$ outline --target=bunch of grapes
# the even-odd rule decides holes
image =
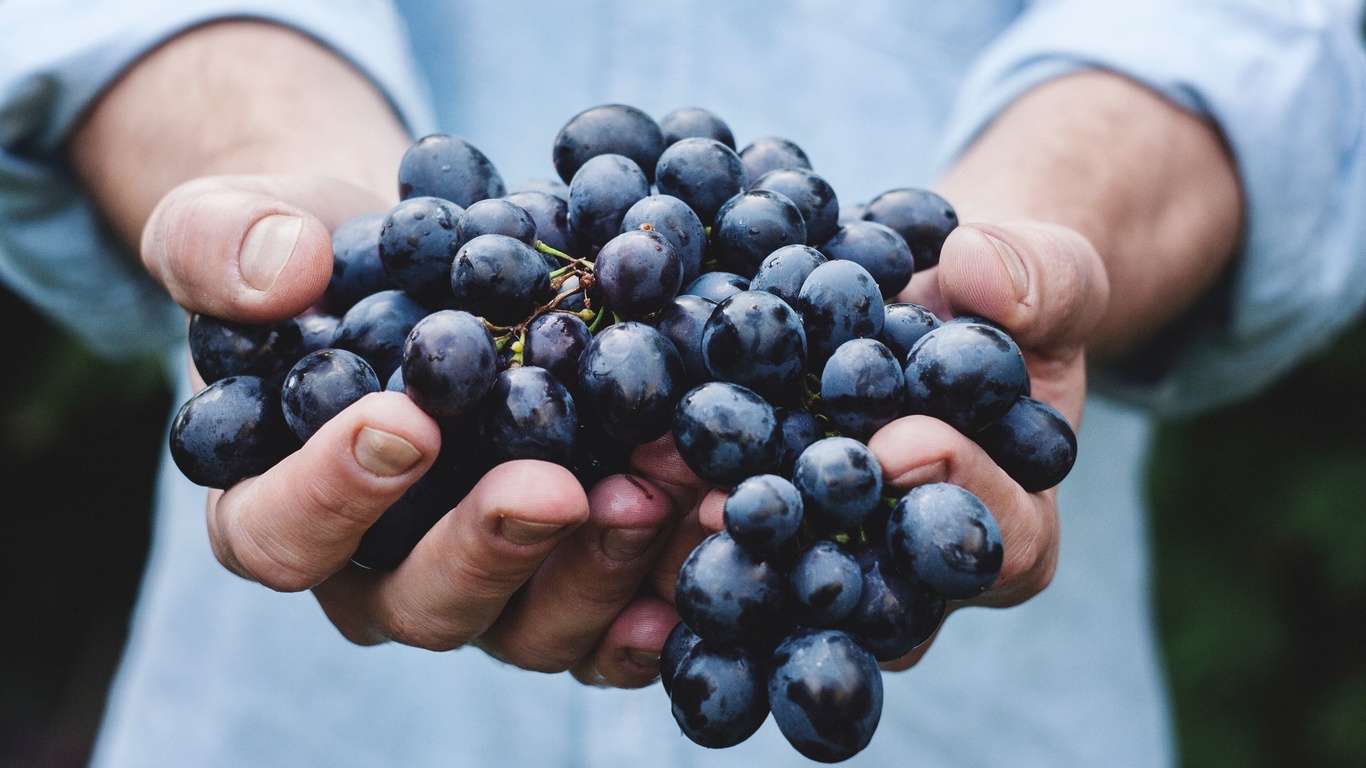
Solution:
[[[492,163],[466,140],[430,135],[410,147],[398,172],[401,202],[386,214],[353,218],[333,232],[334,276],[317,308],[289,321],[253,327],[197,314],[190,324],[191,357],[208,386],[181,407],[170,432],[172,457],[188,479],[222,489],[274,466],[348,405],[381,388],[405,393],[441,426],[444,448],[434,467],[367,531],[352,559],[366,568],[393,569],[493,464],[521,458],[567,466],[585,486],[627,469],[631,448],[671,432],[679,454],[703,481],[729,490],[724,529],[700,543],[677,575],[676,605],[682,620],[669,638],[660,665],[682,732],[704,747],[728,747],[749,738],[772,712],[780,730],[805,757],[830,762],[847,759],[868,745],[881,713],[880,663],[901,657],[931,637],[951,600],[972,598],[995,582],[1004,555],[1000,533],[986,506],[961,487],[939,483],[916,487],[898,499],[885,496],[881,466],[865,443],[880,427],[908,413],[935,416],[972,438],[1022,487],[1035,492],[1060,483],[1075,459],[1076,439],[1064,417],[1032,397],[1022,352],[1003,330],[982,318],[939,319],[918,305],[893,302],[916,270],[934,266],[957,217],[945,200],[925,190],[895,189],[849,211],[793,141],[762,137],[738,153],[729,127],[705,109],[679,109],[659,121],[630,106],[606,104],[574,116],[555,137],[552,161],[561,181],[533,180],[510,194]]]

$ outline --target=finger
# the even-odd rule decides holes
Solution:
[[[233,572],[277,590],[296,591],[312,587],[346,564],[366,529],[430,467],[440,449],[439,427],[403,394],[374,392],[328,421],[303,447],[260,476],[237,484],[208,506],[209,539],[219,560]]]
[[[567,537],[550,555],[491,628],[480,637],[479,645],[495,657],[522,668],[548,672],[565,671],[590,654],[616,617],[636,595],[672,522],[673,505],[665,492],[640,479],[617,474],[598,483],[588,495],[590,513],[587,522]]]
[[[385,202],[369,192],[337,180],[306,176],[223,176],[198,179],[176,187],[157,204],[143,231],[141,250],[145,267],[186,310],[242,322],[270,322],[294,316],[310,307],[322,294],[330,278],[332,266],[330,231],[346,219],[368,212],[386,210]]]
[[[442,518],[423,538],[395,572],[379,573],[348,567],[313,590],[325,612],[346,638],[362,644],[390,640],[432,650],[449,650],[467,644],[492,625],[517,590],[522,587],[559,542],[589,517],[588,501],[578,481],[566,469],[546,462],[521,460],[500,464],[488,472],[456,508]]]
[[[671,432],[659,438],[636,447],[631,453],[631,464],[634,470],[668,493],[678,509],[691,509],[711,487],[697,476],[678,453]]]
[[[624,688],[644,687],[660,676],[660,655],[670,632],[679,620],[677,612],[667,603],[655,597],[640,597],[633,601],[615,620],[594,652],[571,671],[575,678],[586,684]]]
[[[925,416],[909,416],[890,423],[872,437],[868,443],[882,465],[887,484],[900,491],[931,482],[948,482],[965,488],[986,505],[998,524],[1004,545],[1004,557],[1000,573],[992,589],[970,603],[999,606],[1014,605],[1041,591],[1050,581],[1057,563],[1058,524],[1055,490],[1030,495],[999,468],[979,446],[944,422]]]
[[[976,314],[1002,324],[1021,346],[1045,353],[1078,349],[1102,318],[1108,303],[1109,286],[1104,267],[1092,244],[1074,230],[1054,225],[1027,222],[1007,224],[965,224],[955,229],[945,243],[937,271],[940,293],[955,315]]]
[[[699,519],[698,508],[693,508],[685,513],[679,520],[661,550],[645,583],[654,594],[669,603],[673,604],[677,577],[683,563],[696,547],[700,543],[714,531],[705,528]]]

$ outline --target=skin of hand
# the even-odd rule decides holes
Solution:
[[[227,569],[279,591],[311,589],[341,634],[356,643],[400,642],[438,651],[472,643],[507,663],[543,672],[570,670],[585,683],[644,686],[658,676],[657,653],[677,617],[665,601],[637,593],[678,520],[676,509],[696,506],[689,486],[664,482],[610,477],[586,492],[566,469],[544,462],[516,461],[493,469],[391,574],[366,571],[348,563],[361,535],[434,461],[441,441],[436,424],[403,395],[377,392],[347,409],[291,456],[264,474],[208,496],[206,516],[213,551]],[[320,298],[331,274],[330,230],[353,215],[386,210],[396,202],[395,168],[411,140],[373,84],[326,49],[291,31],[261,23],[232,21],[208,25],[178,36],[140,61],[94,106],[68,147],[73,164],[116,232],[139,248],[146,268],[184,308],[246,323],[291,318]],[[652,475],[649,455],[636,464],[643,475]]]

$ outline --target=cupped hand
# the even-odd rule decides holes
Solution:
[[[366,571],[348,562],[363,534],[435,462],[442,439],[437,424],[401,393],[375,393],[364,398],[327,423],[301,449],[260,476],[208,495],[207,520],[213,551],[224,566],[240,576],[284,592],[311,589],[339,632],[361,645],[394,641],[439,651],[473,643],[504,662],[541,671],[571,670],[586,683],[641,686],[658,676],[656,654],[675,617],[666,602],[637,594],[675,523],[675,498],[690,506],[685,489],[668,486],[668,463],[661,464],[662,486],[641,478],[609,477],[587,492],[566,469],[546,462],[516,461],[493,468],[421,541],[396,571]],[[186,310],[254,324],[275,321],[303,313],[321,297],[332,271],[330,231],[348,218],[389,207],[371,192],[334,180],[304,176],[223,176],[198,179],[175,188],[158,203],[143,232],[141,254],[146,267]],[[647,457],[637,467],[648,474],[656,462]]]
[[[1109,299],[1109,285],[1102,259],[1089,241],[1073,229],[1027,220],[1006,220],[965,224],[957,228],[945,243],[939,266],[916,275],[899,299],[926,306],[941,316],[977,315],[1000,324],[1023,350],[1031,381],[1032,396],[1056,408],[1077,429],[1082,415],[1086,384],[1086,340],[1104,315]],[[1004,545],[1004,558],[1000,575],[989,590],[972,600],[950,603],[950,610],[971,605],[1006,607],[1024,602],[1047,587],[1057,565],[1060,537],[1056,488],[1030,494],[1014,481],[971,440],[943,422],[926,416],[909,416],[893,422],[874,435],[869,444],[883,466],[885,481],[894,493],[932,482],[949,482],[966,488],[986,504],[999,524]],[[883,666],[901,670],[914,664],[929,648],[928,642],[903,659]]]

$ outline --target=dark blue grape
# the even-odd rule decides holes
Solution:
[[[566,183],[570,183],[578,170],[592,158],[606,154],[614,154],[627,157],[643,170],[648,180],[652,182],[654,169],[664,147],[664,139],[659,127],[650,116],[633,106],[610,104],[590,108],[573,117],[558,133],[553,142],[553,160],[556,171]]]
[[[682,284],[682,264],[669,239],[654,230],[637,229],[624,232],[606,243],[596,256],[594,277],[608,308],[625,318],[636,318],[658,311],[675,298]]]
[[[448,280],[453,307],[484,318],[494,325],[509,326],[520,322],[532,314],[539,304],[550,297],[550,270],[536,250],[522,241],[505,235],[491,234],[476,237],[461,248],[452,265]]]
[[[679,401],[673,424],[673,434],[677,450],[688,465],[703,481],[722,487],[732,487],[749,476],[771,472],[777,468],[782,443],[773,409],[762,397],[741,386],[723,382],[710,382],[692,389]]]
[[[501,177],[494,166],[483,153],[460,137],[443,134],[432,134],[417,141],[406,152],[400,164],[398,174],[400,199],[426,196],[441,198],[463,208],[483,199],[502,197],[506,190]]]
[[[644,443],[659,437],[669,430],[674,408],[683,390],[684,373],[681,359],[670,341],[652,327],[634,321],[610,326],[595,336],[581,357],[576,395],[579,407],[599,419],[605,431],[616,440],[632,444]]]
[[[660,668],[661,676],[660,680],[666,694],[671,694],[673,679],[682,660],[702,639],[683,622],[679,621],[670,633],[665,642],[660,655]]]
[[[672,713],[684,735],[697,744],[710,748],[722,748],[734,746],[746,740],[758,730],[768,715],[766,667],[753,654],[740,648],[719,646],[704,641],[694,646],[680,661],[674,678],[671,696]]]
[[[612,438],[596,420],[580,418],[575,445],[569,468],[584,488],[591,488],[604,478],[613,475],[631,473],[630,458],[634,445]]]
[[[694,107],[676,109],[664,116],[659,123],[666,147],[686,138],[709,138],[720,142],[733,150],[737,148],[732,132],[726,123],[710,111]]]
[[[750,281],[743,276],[728,272],[706,272],[691,283],[685,286],[681,293],[685,295],[695,295],[719,303],[734,294],[749,289]]]
[[[420,407],[435,419],[449,419],[460,416],[477,404],[492,387],[497,376],[497,352],[493,339],[484,325],[477,317],[462,311],[444,310],[429,315],[413,327],[403,348],[402,366],[406,393]]]
[[[307,354],[286,375],[282,389],[281,402],[285,420],[298,439],[305,442],[329,420],[367,394],[380,391],[380,383],[371,366],[356,354],[340,349],[324,349]]]
[[[914,258],[904,240],[894,231],[883,225],[867,221],[858,221],[844,225],[827,241],[819,247],[827,257],[855,262],[867,269],[877,283],[883,298],[891,298],[901,292],[909,283],[915,267]]]
[[[1075,462],[1077,450],[1077,438],[1066,418],[1047,404],[1023,395],[1001,419],[971,437],[1013,479],[1029,492],[1034,493],[1056,486],[1067,476]]]
[[[712,379],[703,359],[702,346],[703,330],[717,303],[703,297],[692,295],[680,295],[658,312],[649,322],[674,344],[682,360],[687,381],[693,386]]]
[[[809,759],[829,763],[847,760],[863,750],[871,740],[880,719],[883,700],[882,680],[876,660],[846,633],[840,631],[807,629],[795,633],[782,642],[773,655],[768,683],[769,704],[779,729],[796,750]]]
[[[379,241],[386,215],[381,213],[372,213],[349,219],[332,232],[333,269],[323,302],[330,312],[341,314],[362,298],[374,293],[399,287],[385,270],[379,254]]]
[[[750,190],[768,190],[782,194],[794,203],[801,213],[806,227],[806,245],[819,246],[834,236],[840,225],[838,221],[840,209],[836,193],[831,185],[823,178],[808,170],[799,168],[785,168],[766,173],[751,185]]]
[[[385,391],[403,393],[407,392],[403,381],[402,369],[401,364],[390,376],[387,381],[385,387]]]
[[[827,258],[816,249],[806,245],[794,244],[777,249],[764,258],[749,285],[749,290],[763,290],[774,294],[792,306],[796,307],[801,287],[807,278],[815,268],[826,262]]]
[[[928,415],[943,420],[968,435],[978,432],[1002,417],[1028,389],[1028,376],[1024,359],[1018,346],[1004,332],[985,324],[951,322],[929,332],[908,353],[905,371],[907,386],[907,405],[910,412]]]
[[[801,554],[790,570],[788,579],[789,601],[801,626],[834,628],[847,618],[857,606],[862,589],[861,569],[856,559],[838,543],[828,540],[819,540],[807,547]]]
[[[337,329],[340,324],[340,317],[318,313],[311,313],[295,317],[294,322],[300,328],[302,348],[305,354],[311,352],[331,347]]]
[[[569,255],[578,255],[581,251],[578,241],[572,236],[568,221],[568,195],[566,187],[565,197],[561,197],[539,191],[526,191],[510,194],[504,199],[523,209],[534,222],[536,238],[550,247]]]
[[[638,201],[627,211],[621,225],[623,232],[638,229],[646,225],[658,232],[671,242],[681,261],[683,274],[683,284],[687,285],[698,278],[701,273],[706,235],[705,228],[695,212],[680,199],[667,195],[651,195]]]
[[[733,489],[724,504],[723,517],[726,530],[735,541],[752,553],[762,556],[771,555],[794,540],[802,523],[802,499],[795,487],[785,478],[771,474],[750,476]]]
[[[499,374],[492,388],[482,402],[478,414],[480,436],[489,447],[495,461],[503,462],[521,459],[532,459],[552,462],[567,466],[570,462],[576,436],[577,412],[572,398],[564,385],[546,370],[538,367],[524,366],[503,371]]]
[[[812,166],[805,152],[795,142],[782,138],[770,136],[759,138],[739,152],[739,156],[747,170],[749,178],[757,180],[773,170],[794,168],[810,170]]]
[[[633,205],[650,194],[649,184],[640,167],[630,159],[620,155],[608,154],[590,158],[575,174],[570,184],[570,194],[568,206],[568,221],[574,237],[588,244],[602,246],[620,233],[625,214]]]
[[[230,376],[258,376],[278,383],[289,369],[305,352],[302,330],[294,320],[259,325],[233,322],[198,313],[191,317],[188,333],[190,355],[200,376],[208,384]]]
[[[538,238],[537,224],[528,211],[507,199],[487,199],[472,204],[459,215],[455,225],[455,246],[457,250],[476,237],[487,234],[505,235],[521,241],[532,247]]]
[[[189,480],[197,485],[225,489],[249,477],[260,475],[299,447],[299,440],[290,432],[281,409],[278,388],[257,376],[231,376],[215,382],[191,397],[179,410],[170,428],[170,453],[176,465]]]
[[[730,198],[744,191],[750,180],[745,167],[734,150],[720,142],[705,138],[687,138],[672,144],[660,155],[656,170],[658,192],[680,198],[695,211],[704,225],[710,226],[722,205]]]
[[[862,586],[858,603],[844,623],[844,628],[856,636],[861,644],[880,661],[892,661],[902,657],[929,639],[942,621],[946,606],[944,598],[923,585],[912,582],[896,571],[886,550],[879,547],[868,547],[854,553],[862,573]]]
[[[893,303],[886,306],[884,310],[884,327],[878,338],[890,349],[897,360],[904,364],[909,351],[920,338],[942,324],[933,314],[920,305],[908,303]]]
[[[938,194],[922,189],[901,188],[884,192],[868,204],[861,215],[863,219],[886,225],[902,236],[914,255],[916,270],[928,269],[938,263],[942,246],[949,234],[958,225],[958,218],[952,206]]]
[[[402,364],[404,343],[413,327],[427,315],[426,310],[400,290],[379,292],[359,301],[343,316],[332,347],[349,350],[359,355],[369,363],[379,378],[385,380]]]
[[[875,281],[863,267],[851,261],[831,261],[814,268],[799,292],[796,309],[801,313],[808,343],[809,363],[812,370],[819,371],[839,346],[853,338],[875,338],[881,331],[884,321],[882,297]]]
[[[678,574],[675,593],[676,607],[683,621],[705,641],[720,644],[737,644],[766,635],[778,619],[784,595],[783,576],[773,565],[749,553],[723,531],[710,536],[698,545],[683,563]]]
[[[544,368],[568,387],[577,386],[579,359],[591,340],[592,335],[585,323],[575,315],[562,312],[549,312],[536,318],[527,326],[523,352],[524,365]]]
[[[709,251],[717,260],[722,268],[746,276],[753,276],[764,258],[779,248],[792,244],[803,244],[806,240],[805,225],[799,210],[788,198],[776,192],[758,190],[737,195],[728,200],[717,212],[712,230]]]
[[[462,210],[446,200],[428,196],[407,199],[395,206],[386,217],[380,234],[379,253],[384,268],[394,283],[429,310],[448,307],[450,299],[450,268],[458,250],[455,227]]]
[[[765,291],[744,291],[728,297],[718,305],[705,324],[702,339],[702,352],[705,365],[714,378],[739,384],[771,398],[776,398],[795,389],[804,373],[807,354],[805,335],[800,316],[778,297]]]
[[[806,518],[819,531],[836,531],[856,527],[871,515],[881,501],[882,469],[877,459],[866,445],[848,437],[832,437],[816,441],[798,457],[793,474],[793,483],[802,494]]]
[[[985,592],[997,579],[1003,560],[1003,545],[999,528],[986,506],[972,494],[959,486],[943,483],[934,483],[916,487],[901,498],[889,517],[887,531],[888,550],[901,573],[948,599],[967,599]]]
[[[874,339],[854,339],[840,346],[828,361],[821,375],[821,408],[833,427],[846,435],[865,442],[879,429],[902,415],[905,393],[905,381],[901,365],[886,346]]]
[[[810,445],[826,436],[820,422],[809,412],[797,408],[781,407],[775,410],[781,442],[779,468],[778,473],[790,477],[797,459]]]

